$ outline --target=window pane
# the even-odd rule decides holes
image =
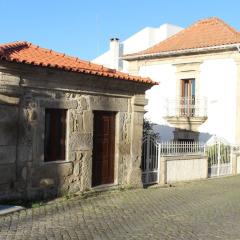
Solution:
[[[195,97],[195,79],[182,79],[181,81],[182,95],[181,97],[187,98],[191,97]]]
[[[46,109],[45,112],[45,136],[44,145],[45,161],[65,160],[65,149],[66,127],[66,110],[62,109]]]
[[[192,94],[192,97],[195,97],[195,79],[193,79],[191,80],[192,84],[192,92],[191,90]]]

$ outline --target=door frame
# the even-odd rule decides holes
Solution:
[[[91,187],[92,189],[96,189],[108,186],[114,186],[118,184],[118,173],[119,155],[119,148],[116,146],[119,146],[119,136],[120,132],[119,123],[120,121],[119,116],[119,112],[115,111],[101,110],[93,110],[93,122],[92,120],[93,128],[93,142],[94,140],[94,117],[96,112],[100,112],[113,113],[115,114],[115,133],[114,152],[114,164],[113,175],[114,173],[113,179],[113,183],[105,184],[94,186],[92,184],[93,175],[92,177],[93,171],[92,167],[93,163],[93,155],[94,143],[93,145],[92,152],[92,156],[91,161],[92,159],[91,166],[91,172],[90,181]]]

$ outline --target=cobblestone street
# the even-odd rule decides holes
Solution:
[[[120,191],[115,191],[101,194],[97,196],[84,199],[77,197],[71,200],[59,201],[37,208],[25,210],[1,217],[0,220],[0,239],[3,240],[17,239],[21,240],[34,239],[49,240],[62,239],[66,240],[89,239],[183,239],[222,239],[227,240],[236,239],[240,239],[240,176],[189,183],[179,184],[175,187],[167,188],[155,188]]]

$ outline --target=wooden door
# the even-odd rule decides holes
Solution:
[[[109,112],[95,111],[94,114],[94,125],[93,148],[93,153],[92,176],[92,186],[95,186],[105,184],[114,183],[114,166],[115,144],[115,112]]]

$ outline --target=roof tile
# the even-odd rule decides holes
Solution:
[[[158,84],[149,78],[143,78],[139,76],[133,76],[132,75],[130,79],[128,74],[104,67],[101,65],[94,64],[87,61],[81,60],[75,57],[68,56],[64,54],[53,51],[53,50],[42,48],[31,43],[24,41],[14,42],[0,45],[0,59],[8,61],[34,65],[37,66],[53,68],[61,69],[67,71],[78,72],[87,74],[98,75],[113,78],[125,80],[138,82],[153,85]]]
[[[240,32],[239,32],[227,24],[219,18],[214,17],[206,19],[199,21],[185,29],[172,36],[165,40],[157,44],[152,47],[140,52],[132,54],[126,55],[127,56],[148,55],[158,53],[175,51],[182,50],[202,48],[209,47],[219,46],[232,44],[236,44],[240,43]]]

